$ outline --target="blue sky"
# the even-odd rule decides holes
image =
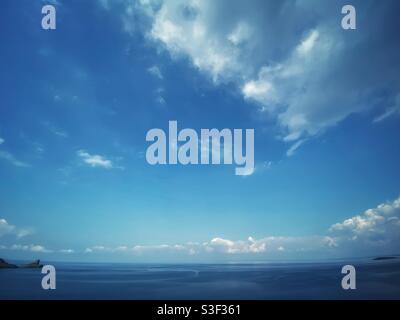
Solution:
[[[10,1],[1,1],[0,47],[0,256],[8,258],[34,258],[86,261],[260,261],[268,259],[304,259],[399,253],[400,227],[400,145],[399,141],[400,99],[398,22],[396,1],[351,1],[357,10],[357,30],[344,31],[340,26],[342,1],[148,1],[94,1]],[[167,129],[169,120],[177,120],[179,128],[231,128],[255,128],[255,171],[247,177],[235,176],[233,166],[149,166],[144,155],[149,144],[145,139],[147,131],[153,128]],[[50,3],[56,6],[57,12],[57,30],[41,30],[41,6]]]

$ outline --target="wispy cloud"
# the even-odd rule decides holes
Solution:
[[[161,80],[163,79],[163,75],[162,75],[161,71],[158,66],[155,65],[153,66],[149,68],[148,67],[148,72],[155,77]]]
[[[98,167],[99,168],[109,169],[116,168],[111,160],[103,156],[94,154],[91,154],[84,150],[79,150],[77,153],[78,157],[86,164],[94,168]],[[120,168],[122,167],[117,167]]]
[[[392,116],[396,115],[400,115],[400,94],[398,94],[395,100],[395,102],[393,106],[385,110],[385,112],[375,118],[374,121],[375,123],[380,122]]]
[[[161,87],[160,87],[155,90],[156,101],[161,105],[164,105],[166,102],[164,97],[165,89]]]
[[[19,160],[12,154],[9,152],[4,150],[0,150],[0,159],[7,161],[13,165],[17,167],[30,167],[30,165],[29,164]],[[4,143],[4,140],[3,141]]]
[[[289,157],[293,156],[297,150],[298,149],[303,145],[306,140],[304,138],[303,140],[299,140],[296,142],[287,150],[286,155]]]
[[[69,134],[65,131],[59,128],[54,124],[48,121],[44,121],[43,124],[50,132],[59,137],[64,138],[68,138],[69,136]]]

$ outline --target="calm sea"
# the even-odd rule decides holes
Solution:
[[[344,263],[282,263],[260,264],[183,264],[179,265],[165,264],[101,264],[53,263],[57,270],[57,290],[44,291],[41,287],[42,275],[39,270],[17,269],[0,269],[0,299],[400,299],[400,259],[383,261],[367,261],[354,263],[357,271],[357,290],[344,291],[341,287],[341,268]]]

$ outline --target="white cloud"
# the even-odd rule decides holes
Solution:
[[[297,50],[301,55],[305,55],[311,52],[315,45],[317,40],[318,40],[319,34],[318,30],[312,30],[308,36],[298,45]]]
[[[6,141],[4,139],[0,137],[0,145],[4,143]]]
[[[318,236],[312,236],[308,237],[268,237],[260,239],[256,239],[248,236],[247,240],[233,240],[217,237],[202,243],[190,242],[171,245],[167,244],[155,245],[141,245],[127,246],[125,245],[116,247],[98,246],[91,247],[86,249],[84,253],[119,253],[134,254],[138,255],[163,253],[173,255],[177,254],[196,255],[212,254],[221,255],[260,255],[287,252],[291,253],[299,251],[299,248],[306,248],[310,251],[314,251],[333,247],[326,237]]]
[[[30,245],[30,251],[35,252],[51,252],[51,251],[47,249],[43,246],[39,245]]]
[[[96,167],[104,168],[106,169],[110,169],[114,168],[113,163],[112,161],[100,155],[93,155],[89,153],[84,150],[78,150],[77,155],[81,158],[83,162],[95,168]]]
[[[400,234],[400,198],[393,201],[381,204],[375,208],[369,209],[359,215],[347,219],[342,222],[332,225],[329,230],[333,234],[342,242],[352,243],[367,246],[382,246],[390,248],[399,248]]]
[[[11,233],[15,230],[15,226],[10,225],[5,219],[0,219],[0,236]]]
[[[325,244],[329,247],[333,248],[338,246],[337,239],[333,238],[334,237],[325,236],[322,240],[324,244]]]
[[[61,249],[60,252],[63,253],[67,254],[71,254],[75,252],[73,249]]]
[[[216,238],[212,239],[208,245],[215,250],[219,250],[225,253],[233,254],[242,253],[256,253],[265,252],[267,248],[266,242],[261,240],[261,241],[254,240],[251,236],[245,241],[233,241],[225,239],[220,238]]]
[[[50,253],[53,251],[46,249],[44,246],[40,245],[36,245],[34,244],[26,245],[15,244],[10,247],[9,246],[9,250],[23,251],[28,251],[38,253]]]
[[[315,78],[321,76],[321,69],[329,64],[330,56],[341,45],[336,43],[329,33],[325,33],[321,36],[319,30],[312,30],[293,50],[287,59],[275,65],[261,67],[256,80],[250,80],[246,82],[242,90],[245,98],[261,105],[263,109],[275,115],[279,125],[284,132],[283,141],[299,141],[305,137],[314,135],[335,124],[351,113],[356,111],[354,106],[349,109],[348,102],[353,101],[351,96],[341,102],[346,105],[346,109],[342,106],[333,106],[338,89],[335,84],[333,92],[325,91],[319,87],[321,79],[317,82]],[[303,143],[298,143],[288,154],[298,148]]]
[[[33,232],[32,230],[28,229],[22,229],[10,224],[4,219],[0,219],[0,237],[2,236],[9,235],[13,235],[17,237],[17,238],[21,238],[32,234]]]
[[[260,71],[259,79],[255,80],[248,81],[242,88],[242,92],[245,98],[253,100],[260,102],[265,105],[267,105],[275,101],[276,97],[274,97],[274,89],[271,82],[270,83],[267,79],[263,79],[262,73],[267,73],[269,72],[267,68],[265,68]]]
[[[155,77],[161,80],[163,79],[163,76],[158,66],[154,65],[155,66],[150,67],[148,70],[149,73]]]
[[[208,24],[208,14],[212,14],[213,9],[209,2],[205,1],[169,1],[163,3],[157,12],[152,12],[153,23],[148,35],[151,39],[162,42],[173,56],[188,55],[195,67],[201,70],[209,72],[215,82],[225,78],[225,74],[234,71],[237,67],[236,45],[246,37],[246,29],[245,24],[238,24],[232,27],[230,33],[221,38],[211,35],[212,30]]]
[[[312,56],[312,51],[316,46],[321,33],[317,30],[313,30],[294,47],[292,55],[286,61],[273,65],[255,65],[249,50],[255,46],[254,42],[260,39],[249,30],[254,29],[258,30],[260,26],[251,27],[255,22],[252,16],[258,14],[251,9],[244,11],[230,19],[221,22],[220,18],[226,6],[231,6],[230,2],[224,2],[217,4],[213,1],[166,1],[162,5],[160,10],[154,15],[152,27],[150,33],[151,38],[160,42],[175,56],[184,55],[189,56],[193,64],[199,69],[211,75],[214,82],[225,81],[235,81],[242,89],[243,96],[247,99],[260,103],[265,110],[277,112],[279,105],[288,105],[290,109],[292,95],[287,96],[289,89],[298,89],[294,87],[304,87],[309,67],[319,60]],[[282,126],[287,128],[289,134],[293,134],[295,130],[298,138],[308,127],[307,114],[299,114],[295,114],[278,117]],[[321,49],[317,50],[315,55],[321,55],[327,59],[327,52],[331,49],[325,40]],[[305,120],[301,123],[297,121],[294,129],[291,123],[302,115]],[[259,69],[258,79],[251,79],[252,71]],[[237,46],[246,39],[246,45]],[[285,111],[280,111],[277,116],[281,115]],[[184,14],[189,10],[190,14]]]
[[[351,114],[365,112],[375,107],[372,97],[382,91],[387,91],[389,101],[400,88],[398,74],[394,71],[400,49],[394,45],[390,47],[391,55],[385,54],[387,39],[382,39],[381,34],[387,34],[393,43],[397,43],[395,35],[388,28],[396,17],[387,15],[388,20],[383,24],[378,15],[374,16],[372,8],[360,7],[359,14],[368,15],[369,21],[363,32],[352,33],[352,37],[338,27],[336,5],[332,3],[321,6],[317,1],[294,1],[290,0],[274,1],[254,0],[247,2],[220,0],[199,0],[152,1],[138,1],[136,7],[148,20],[147,37],[161,48],[167,50],[174,59],[182,57],[188,59],[194,67],[210,77],[214,83],[227,82],[235,84],[245,99],[258,105],[275,118],[283,140],[296,142],[318,134],[336,125]],[[376,122],[397,113],[399,109],[395,107],[387,110]],[[376,1],[372,6],[383,15],[389,8]]]
[[[155,245],[142,245],[110,247],[102,246],[96,246],[85,249],[85,253],[123,253],[140,254],[162,252],[172,254],[182,253],[190,255],[205,254],[226,254],[231,255],[254,254],[260,254],[268,252],[279,252],[286,251],[288,246],[289,251],[294,251],[297,244],[301,243],[306,246],[312,244],[316,247],[316,243],[321,247],[325,246],[321,237],[300,238],[280,237],[270,237],[257,240],[249,236],[247,240],[232,240],[216,237],[209,241],[201,243],[191,242],[180,244],[171,245],[167,244]]]

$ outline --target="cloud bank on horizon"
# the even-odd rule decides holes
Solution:
[[[331,226],[325,235],[305,236],[301,237],[275,236],[270,236],[257,240],[250,236],[247,240],[231,240],[218,237],[202,243],[192,242],[177,244],[141,245],[122,245],[115,247],[100,245],[88,247],[83,250],[69,249],[48,249],[43,245],[23,244],[14,244],[10,246],[1,246],[0,249],[10,251],[30,251],[36,253],[57,253],[68,254],[81,253],[93,255],[97,253],[108,254],[127,254],[135,256],[145,256],[149,254],[164,254],[172,258],[177,255],[202,256],[222,255],[227,256],[239,256],[248,255],[252,258],[286,257],[290,254],[294,255],[305,252],[320,254],[322,251],[324,256],[341,257],[358,251],[358,256],[390,254],[397,254],[400,249],[400,197],[391,202],[383,203],[358,215]],[[10,224],[4,219],[0,219],[0,237],[12,234],[18,238],[31,234]]]

